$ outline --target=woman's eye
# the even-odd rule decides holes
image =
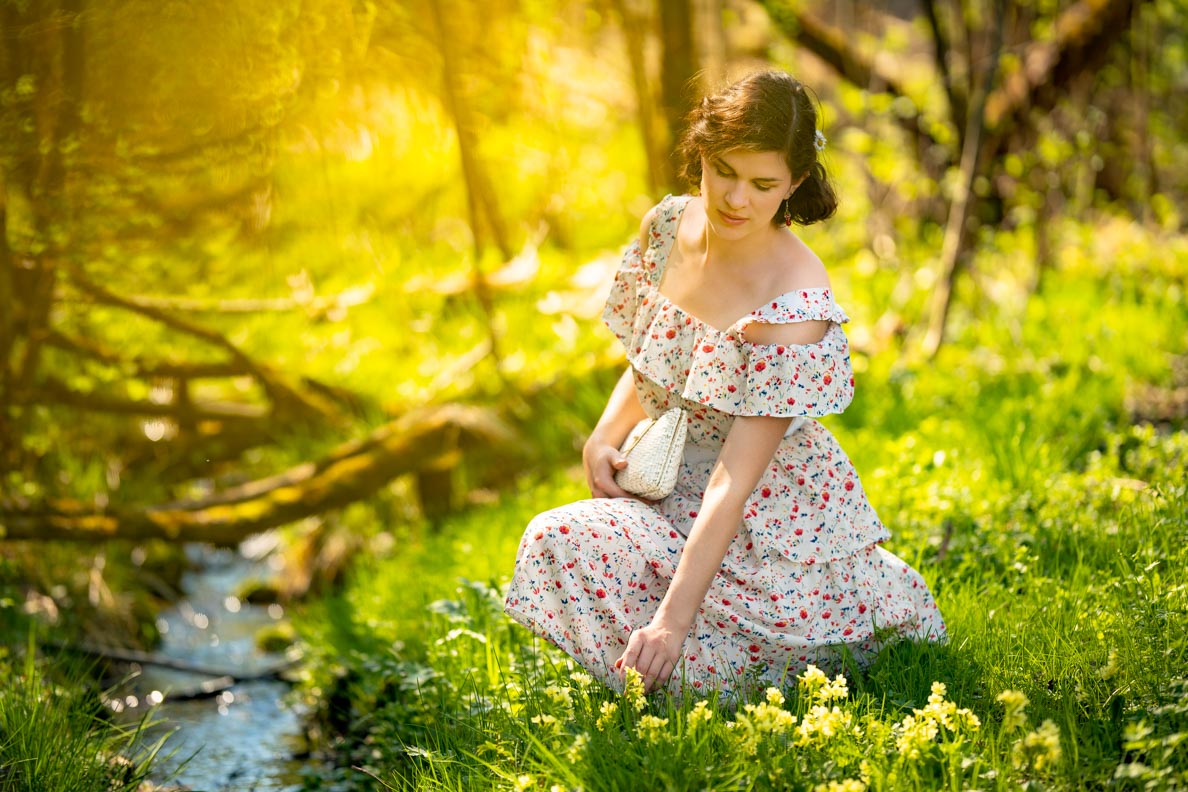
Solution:
[[[768,185],[756,184],[755,186],[762,192],[766,192],[771,191],[772,187]]]
[[[722,177],[728,177],[732,175],[731,173],[724,171],[720,168],[715,168],[717,174]]]

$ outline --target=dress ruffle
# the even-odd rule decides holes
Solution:
[[[834,302],[828,288],[790,292],[752,312],[724,331],[708,325],[667,299],[658,289],[659,273],[655,256],[665,257],[677,216],[673,211],[661,211],[645,252],[635,240],[625,253],[603,313],[603,320],[624,345],[628,361],[636,371],[681,398],[733,416],[816,417],[843,412],[853,398],[854,387],[848,342],[840,326],[849,319]],[[753,344],[744,339],[745,327],[754,322],[786,322],[822,320],[832,323],[820,342],[813,344]],[[660,206],[671,210],[669,197]]]

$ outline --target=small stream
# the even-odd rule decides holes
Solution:
[[[296,792],[302,788],[301,772],[309,763],[292,757],[305,754],[300,714],[285,703],[288,684],[271,677],[238,683],[212,697],[170,701],[169,695],[195,691],[213,679],[209,676],[148,665],[120,691],[124,716],[135,722],[145,711],[145,706],[166,698],[154,713],[162,728],[174,730],[163,753],[174,752],[172,757],[159,762],[158,782],[168,781],[169,786],[209,792]],[[182,579],[183,598],[161,614],[157,624],[163,638],[155,653],[244,676],[285,663],[285,655],[261,652],[256,646],[256,631],[285,617],[280,605],[260,606],[240,601],[235,595],[244,581],[269,574],[267,559],[252,560],[234,550],[188,545],[186,549],[191,569]],[[112,708],[121,709],[121,701],[115,700]]]

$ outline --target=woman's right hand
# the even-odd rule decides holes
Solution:
[[[616,447],[592,437],[583,448],[583,463],[589,488],[593,498],[611,498],[632,497],[632,495],[619,487],[614,478],[616,472],[627,467],[627,461]]]

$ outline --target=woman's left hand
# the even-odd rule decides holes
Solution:
[[[629,667],[637,670],[642,676],[646,692],[650,692],[664,685],[680,660],[682,647],[688,632],[674,629],[654,619],[650,624],[633,632],[630,637],[625,652],[615,663],[615,667],[622,676]]]

